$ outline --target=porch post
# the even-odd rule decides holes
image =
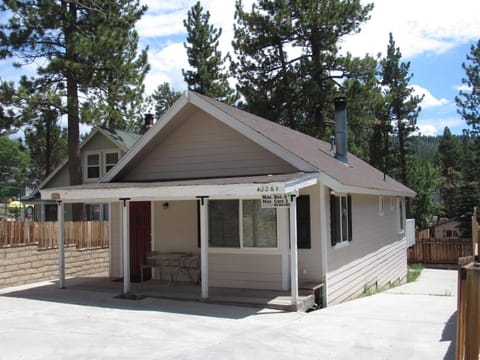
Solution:
[[[289,217],[288,208],[277,208],[278,220],[279,227],[278,232],[280,235],[281,253],[282,251],[281,259],[282,257],[282,289],[287,291],[290,287],[290,282],[289,259],[289,222]]]
[[[291,290],[292,304],[298,304],[298,268],[297,245],[297,228],[296,205],[296,196],[292,194],[291,198],[290,211],[290,262],[291,284]]]
[[[57,210],[58,232],[58,243],[59,265],[59,288],[61,289],[65,288],[65,258],[64,235],[64,208],[63,204],[61,200],[57,200]]]
[[[130,198],[120,198],[121,201],[123,201],[122,214],[122,221],[123,229],[122,233],[123,245],[123,290],[122,294],[125,295],[130,292],[130,256],[129,231],[128,233],[129,225],[129,202]]]
[[[208,298],[208,251],[207,228],[208,225],[207,220],[208,213],[207,215],[208,197],[206,196],[196,196],[199,200],[200,204],[200,238],[201,260],[201,297],[204,299]]]
[[[328,189],[324,186],[320,184],[320,237],[321,243],[322,273],[322,277],[324,282],[323,291],[323,307],[326,307],[328,303],[328,281],[327,277],[328,271],[328,265],[327,252],[328,248],[327,221],[327,209],[326,192]]]

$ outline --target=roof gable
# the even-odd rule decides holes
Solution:
[[[150,141],[148,151],[143,150],[117,178],[118,181],[154,181],[172,179],[193,179],[204,178],[280,174],[298,172],[296,168],[248,138],[199,108],[191,108],[189,115],[176,120],[174,127],[172,122],[167,135],[159,134]]]
[[[126,174],[134,162],[143,158],[145,152],[151,151],[158,137],[167,136],[177,123],[189,116],[196,108],[200,109],[251,140],[261,146],[300,171],[307,172],[318,172],[323,182],[337,191],[372,193],[385,193],[393,195],[415,196],[415,192],[376,169],[362,160],[349,153],[349,163],[345,164],[334,157],[330,150],[330,144],[239,109],[232,107],[210,98],[190,91],[187,95],[183,95],[174,105],[120,161],[101,181],[106,182],[119,179]]]

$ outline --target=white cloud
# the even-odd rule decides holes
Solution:
[[[461,129],[465,128],[465,122],[459,115],[458,117],[434,118],[424,119],[418,122],[417,125],[419,129],[419,133],[423,135],[432,136],[439,135],[443,134],[444,128],[447,127],[454,133],[461,133]]]
[[[417,85],[413,85],[410,87],[412,87],[414,91],[414,95],[419,96],[424,96],[420,106],[424,109],[443,106],[449,104],[448,100],[444,98],[437,99],[431,94],[429,90]]]
[[[454,86],[454,89],[458,91],[468,92],[472,90],[472,88],[471,87],[466,85],[467,84],[460,84],[462,85],[458,85]]]
[[[437,54],[443,53],[456,45],[475,40],[480,37],[480,23],[478,19],[480,14],[478,0],[458,0],[454,2],[443,0],[405,0],[401,1],[381,0],[374,0],[375,7],[371,14],[371,19],[363,25],[361,33],[350,37],[344,43],[344,49],[349,51],[358,56],[362,56],[368,53],[372,55],[379,53],[385,53],[388,45],[388,34],[392,32],[397,47],[400,47],[403,57],[410,58],[423,53],[431,52]],[[372,2],[366,0],[362,3]]]
[[[149,54],[149,61],[151,65],[151,70],[147,75],[145,81],[146,92],[149,93],[153,92],[161,83],[168,82],[176,91],[181,91],[186,89],[181,70],[188,68],[188,63],[185,49],[182,43],[171,43],[161,50],[152,50]]]

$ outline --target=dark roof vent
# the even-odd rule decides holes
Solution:
[[[144,125],[145,131],[147,131],[153,126],[154,122],[154,115],[150,113],[145,113],[144,118]]]

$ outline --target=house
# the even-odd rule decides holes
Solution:
[[[431,231],[435,239],[457,239],[461,237],[465,229],[464,229],[466,221],[467,220],[460,217],[449,219],[443,219],[438,222],[432,226]]]
[[[80,152],[82,168],[83,184],[96,182],[110,170],[118,161],[133,145],[141,136],[130,132],[104,127],[96,127],[82,142],[80,146]],[[45,179],[39,185],[31,194],[21,199],[27,204],[35,206],[26,208],[33,209],[32,218],[37,221],[57,221],[57,207],[56,202],[50,199],[46,200],[40,199],[40,192],[44,189],[70,185],[70,180],[68,166],[68,159],[64,159],[62,163]],[[85,215],[87,220],[101,220],[108,218],[107,207],[109,206],[95,202],[85,204]],[[70,207],[66,207],[66,219],[72,219],[72,212]]]
[[[341,99],[335,103],[337,127],[336,147],[314,138],[196,93],[191,92],[181,97],[159,121],[97,182],[76,186],[41,189],[42,200],[56,199],[59,207],[72,202],[108,202],[110,209],[111,245],[110,274],[112,278],[123,277],[123,293],[130,292],[130,281],[141,274],[141,258],[149,251],[198,253],[201,261],[201,296],[208,299],[210,287],[289,290],[293,305],[298,301],[299,288],[305,282],[323,284],[324,305],[336,304],[360,295],[366,287],[381,286],[406,279],[407,259],[405,232],[405,198],[415,196],[413,191],[346,151],[346,104]],[[154,279],[164,275],[154,273]]]

